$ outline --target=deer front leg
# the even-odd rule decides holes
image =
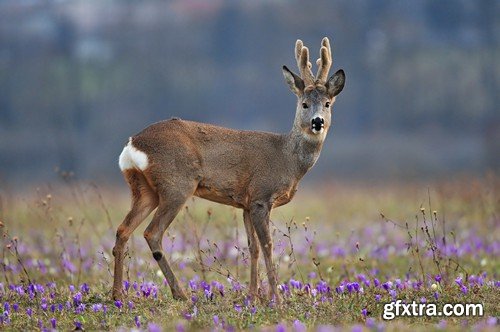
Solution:
[[[269,293],[271,300],[275,300],[278,304],[280,300],[277,290],[277,272],[276,267],[273,261],[272,253],[273,249],[273,244],[269,228],[269,220],[271,205],[268,203],[256,202],[251,205],[250,214],[251,220],[258,237],[264,257],[267,273],[269,285]]]
[[[249,210],[244,210],[243,216],[246,233],[247,233],[249,250],[251,259],[251,263],[250,282],[249,293],[252,298],[255,298],[257,294],[258,278],[258,270],[259,246],[259,242],[253,225],[251,221],[250,212]]]

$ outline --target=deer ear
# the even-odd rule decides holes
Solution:
[[[304,82],[300,77],[291,71],[285,66],[284,65],[282,69],[285,79],[286,83],[288,84],[292,92],[298,96],[302,95],[303,94],[304,86],[305,88]]]
[[[326,84],[327,92],[328,90],[328,95],[332,98],[336,96],[343,90],[345,83],[345,75],[344,71],[341,69],[331,76]]]

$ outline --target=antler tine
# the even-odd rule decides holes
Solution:
[[[308,48],[304,46],[302,40],[297,40],[295,47],[295,55],[298,67],[300,71],[301,76],[306,86],[314,84],[314,76],[311,70],[312,65],[309,61],[309,52]]]
[[[324,37],[321,44],[322,44],[320,51],[320,58],[317,60],[318,70],[316,77],[316,80],[323,82],[326,82],[328,78],[328,74],[332,64],[332,59],[330,43],[328,38]]]

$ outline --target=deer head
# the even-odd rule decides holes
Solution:
[[[298,67],[300,72],[300,76],[291,71],[285,66],[283,66],[283,73],[286,81],[292,91],[298,97],[294,126],[294,130],[299,130],[303,137],[312,140],[323,141],[331,124],[331,109],[336,97],[343,89],[345,82],[345,75],[342,69],[338,70],[335,74],[328,78],[328,74],[332,63],[332,58],[329,39],[326,36],[322,41],[320,51],[320,57],[316,62],[318,69],[316,76],[314,76],[311,70],[312,66],[309,60],[309,52],[308,48],[304,46],[302,40],[297,40],[295,47],[295,55]]]

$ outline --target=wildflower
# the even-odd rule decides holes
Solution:
[[[279,323],[276,327],[276,332],[286,332],[286,326],[284,326],[284,325],[280,323],[280,325]]]
[[[242,309],[242,306],[238,304],[234,304],[234,309],[239,313],[241,313]]]
[[[74,321],[75,329],[76,330],[83,330],[82,325],[82,323],[80,321],[76,320]]]
[[[462,286],[463,282],[462,277],[458,276],[460,277],[458,277],[455,279],[455,283],[459,286]]]
[[[439,293],[438,292],[434,292],[433,297],[434,295],[435,300],[438,300],[439,298]]]
[[[134,307],[134,303],[132,301],[128,301],[128,306],[129,310],[132,310]]]
[[[364,318],[365,316],[365,319],[368,314],[368,312],[366,308],[364,308],[364,310],[363,308],[361,312],[363,316]]]
[[[378,302],[380,302],[381,298],[381,295],[380,294],[376,294],[375,296],[375,300]]]
[[[16,303],[14,303],[12,307],[14,311],[14,312],[18,312],[19,308],[19,305]]]
[[[123,283],[123,286],[126,292],[128,292],[128,291],[130,287],[130,282],[127,280],[126,279]]]
[[[396,291],[392,289],[392,290],[389,291],[390,296],[391,294],[392,299],[393,299],[395,300],[397,296],[397,292]]]
[[[69,285],[69,289],[72,294],[75,290],[75,289],[74,285]]]
[[[498,322],[498,319],[499,318],[491,316],[493,317],[488,317],[486,321],[486,325],[488,326],[492,326],[492,327],[496,326]]]
[[[90,288],[87,283],[83,283],[80,287],[81,292],[85,294],[88,294],[90,292]]]
[[[148,323],[148,332],[160,332],[162,331],[161,327],[154,323]]]
[[[304,324],[300,321],[296,319],[293,323],[293,325],[294,331],[301,332],[306,331],[306,328]]]
[[[56,329],[56,322],[57,322],[55,318],[51,318],[50,321],[51,325],[53,329]]]
[[[198,297],[196,295],[192,295],[191,299],[193,303],[196,303],[198,301]]]
[[[384,283],[383,282],[382,286],[385,290],[389,290],[392,286],[392,282],[388,281]]]
[[[78,306],[79,302],[80,304],[82,300],[82,296],[81,292],[77,292],[73,297],[73,302],[74,306]]]
[[[425,297],[421,297],[420,302],[421,303],[427,303],[427,299]]]
[[[91,307],[92,311],[95,312],[99,312],[102,308],[102,304],[98,303],[100,304],[93,304]]]
[[[373,281],[375,287],[379,287],[380,285],[380,281],[376,278],[374,278]]]
[[[185,328],[183,324],[182,323],[178,323],[176,326],[176,331],[179,332],[184,332],[185,330]]]
[[[460,288],[462,293],[465,295],[468,293],[468,289],[465,285],[461,285]]]
[[[431,289],[435,291],[436,290],[438,289],[437,283],[436,285],[434,282],[431,286]]]
[[[188,284],[190,285],[188,286],[192,289],[190,290],[196,291],[198,288],[198,286],[196,282],[196,279],[191,279],[193,280],[190,280]]]
[[[120,311],[123,305],[121,301],[120,300],[116,300],[114,303],[116,307],[117,307]]]
[[[46,298],[42,298],[41,301],[41,307],[43,311],[46,311],[48,307],[47,301]]]
[[[4,305],[4,310],[5,312],[9,312],[10,310],[10,306],[9,302],[5,302]]]
[[[27,308],[26,313],[31,319],[32,316],[32,309],[31,308]]]
[[[214,315],[213,318],[214,325],[217,325],[215,326],[219,325],[219,317],[216,315]]]
[[[135,316],[134,321],[137,328],[140,328],[141,326],[140,320],[140,316]]]

